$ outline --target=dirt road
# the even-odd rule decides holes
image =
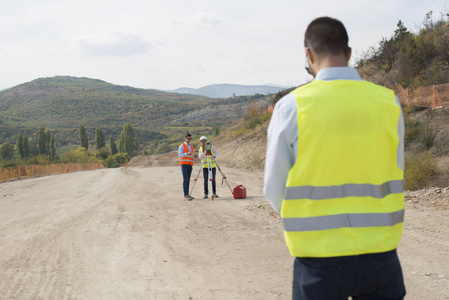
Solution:
[[[283,240],[282,229],[278,216],[271,211],[262,195],[263,172],[226,169],[225,172],[232,187],[242,183],[246,186],[248,198],[235,201],[226,185],[221,186],[221,176],[217,182],[219,198],[214,201],[202,200],[202,179],[198,181],[193,194],[196,199],[190,202],[183,201],[181,184],[182,178],[179,167],[105,169],[0,183],[0,299],[245,299],[289,299],[293,259],[289,255]],[[409,299],[449,299],[449,210],[439,210],[414,204],[407,204],[406,227],[399,251],[406,278]]]

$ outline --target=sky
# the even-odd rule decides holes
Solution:
[[[198,88],[212,84],[226,83],[249,85],[274,84],[289,87],[297,86],[311,79],[304,69],[303,35],[308,24],[317,17],[326,16],[337,18],[345,24],[354,57],[360,56],[372,46],[376,46],[383,37],[391,37],[400,19],[410,31],[415,33],[429,11],[433,11],[434,20],[440,18],[442,13],[449,12],[449,1],[385,0],[370,1],[358,0],[339,1],[335,0],[308,1],[292,0],[86,0],[1,0],[0,15],[0,90],[44,77],[63,76],[87,77],[139,88],[169,90],[183,87]]]

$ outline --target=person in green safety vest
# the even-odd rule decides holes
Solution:
[[[210,163],[211,163],[213,181],[212,179],[212,192],[214,199],[219,197],[216,192],[216,165],[214,159],[218,157],[219,153],[215,147],[211,143],[207,144],[207,138],[201,135],[200,140],[201,145],[198,151],[198,158],[202,160],[203,173],[204,183],[204,199],[208,199],[209,190],[208,186],[209,180],[208,164],[206,154],[206,149],[211,151]],[[210,149],[207,148],[210,147]]]
[[[264,193],[274,209],[281,214],[287,247],[294,260],[292,299],[368,299],[403,299],[406,293],[402,270],[396,250],[401,238],[404,219],[403,175],[404,171],[404,121],[399,101],[392,90],[362,80],[356,69],[347,66],[351,52],[345,27],[339,20],[327,17],[314,19],[307,27],[304,40],[307,72],[313,76],[314,80],[297,88],[276,103],[267,133],[267,147],[264,174]]]

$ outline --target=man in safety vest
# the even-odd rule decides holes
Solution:
[[[202,161],[203,172],[204,186],[204,195],[203,199],[208,199],[208,187],[209,179],[208,164],[206,156],[205,158],[206,146],[207,139],[205,136],[201,136],[200,140],[201,146],[198,151],[198,156]],[[212,185],[212,192],[214,199],[219,197],[216,193],[216,165],[214,161],[215,158],[218,157],[219,153],[213,145],[211,145],[211,159],[210,164],[211,162],[212,178],[213,176]]]
[[[189,132],[185,137],[185,142],[179,146],[178,152],[179,162],[180,163],[183,177],[183,182],[184,200],[190,201],[194,199],[189,193],[189,189],[190,179],[194,162],[194,151],[193,147],[190,143],[192,137]]]
[[[403,184],[404,156],[404,122],[399,101],[391,90],[362,80],[355,69],[348,67],[351,52],[345,27],[339,20],[325,17],[312,20],[305,33],[306,70],[316,78],[311,83],[301,86],[284,97],[276,104],[268,130],[268,139],[265,168],[264,193],[275,210],[280,212],[283,223],[285,240],[291,256],[295,256],[293,282],[293,299],[354,299],[403,299],[405,292],[402,271],[396,250],[402,234],[404,215]]]

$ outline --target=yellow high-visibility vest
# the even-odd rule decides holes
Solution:
[[[206,158],[205,158],[202,160],[202,164],[203,168],[208,168],[208,167],[207,163]],[[216,168],[216,165],[214,161],[211,166],[212,168]],[[215,157],[214,151],[213,153],[213,149],[211,149],[212,157],[212,159],[214,155]],[[202,145],[199,149],[200,152],[203,152]],[[205,156],[206,157],[205,153],[204,154],[204,158]]]
[[[284,229],[284,234],[290,254],[297,257],[332,257],[384,252],[395,249],[398,245],[402,234],[404,214],[403,183],[403,172],[398,165],[399,155],[399,140],[398,126],[401,110],[395,99],[393,91],[368,82],[347,80],[323,81],[315,80],[309,84],[300,87],[292,92],[296,96],[298,121],[298,153],[296,162],[289,172],[281,212]]]

